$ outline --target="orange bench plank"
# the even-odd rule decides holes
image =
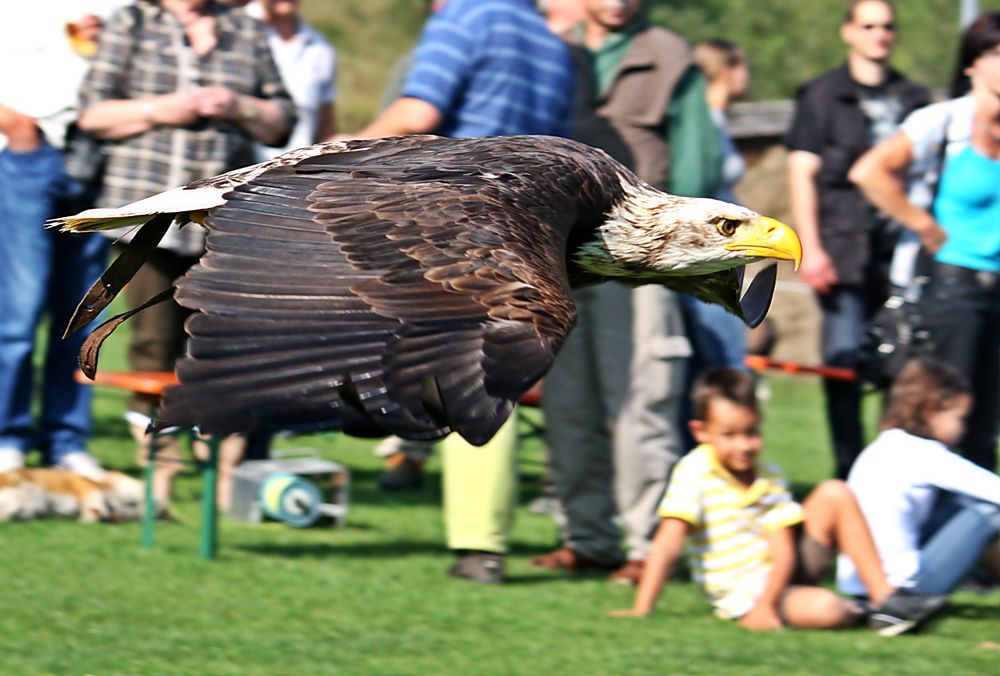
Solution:
[[[76,374],[76,379],[80,382],[110,387],[152,395],[161,395],[166,388],[179,384],[174,372],[144,371],[98,371],[93,381],[88,378],[79,370]]]

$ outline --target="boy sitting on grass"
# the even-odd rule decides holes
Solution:
[[[841,481],[823,481],[800,505],[794,501],[778,468],[757,461],[763,447],[753,377],[742,371],[720,368],[703,372],[692,388],[694,416],[690,429],[700,445],[678,462],[659,510],[662,520],[641,578],[632,609],[611,612],[615,616],[648,616],[688,537],[693,579],[703,587],[720,617],[735,619],[750,630],[771,630],[789,626],[800,628],[838,628],[856,625],[865,620],[882,635],[895,635],[913,627],[944,605],[944,597],[918,595],[892,589],[884,574],[869,529],[849,488]],[[868,603],[844,599],[817,584],[839,550],[852,559],[869,594]]]

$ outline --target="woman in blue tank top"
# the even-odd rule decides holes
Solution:
[[[975,402],[959,447],[969,459],[991,470],[996,470],[998,432],[1000,428],[1000,11],[982,15],[964,32],[952,94],[956,98],[915,111],[902,125],[900,133],[872,149],[852,169],[850,177],[874,204],[918,235],[925,249],[933,254],[930,278],[920,303],[936,356],[954,365],[971,383]],[[909,173],[909,193],[905,192],[899,178]],[[937,193],[929,188],[937,183]]]

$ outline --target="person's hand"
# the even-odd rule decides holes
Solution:
[[[197,122],[201,116],[198,109],[198,101],[194,91],[182,91],[158,96],[151,102],[151,119],[156,125],[177,126],[188,126]]]
[[[216,19],[211,13],[202,15],[189,22],[185,22],[185,30],[192,48],[199,57],[205,56],[217,46],[218,42],[218,38],[216,32]]]
[[[752,631],[769,631],[780,630],[783,628],[783,624],[775,608],[766,604],[755,604],[739,621],[740,625]]]
[[[85,14],[74,21],[66,23],[65,28],[71,47],[78,55],[87,59],[93,58],[96,54],[98,49],[98,40],[104,24],[101,18],[93,14]]]
[[[20,153],[31,152],[41,146],[42,140],[34,118],[19,112],[0,103],[0,133],[7,137],[8,148],[13,152]]]
[[[104,26],[103,20],[99,16],[89,13],[83,15],[75,21],[71,22],[67,25],[67,30],[72,36],[88,42],[96,43]]]
[[[644,612],[633,608],[627,609],[620,609],[609,611],[608,614],[610,617],[627,618],[644,618],[648,616],[648,612]]]
[[[829,293],[831,287],[838,282],[838,278],[835,266],[825,250],[819,247],[804,250],[799,273],[803,280],[807,284],[817,292],[823,294]]]
[[[933,254],[940,250],[947,238],[947,234],[941,226],[936,221],[930,213],[927,213],[925,218],[918,223],[914,224],[913,229],[920,237],[922,242],[923,247]]]
[[[196,108],[199,114],[204,117],[235,121],[240,118],[240,95],[232,89],[220,86],[202,87],[192,91],[196,102]]]

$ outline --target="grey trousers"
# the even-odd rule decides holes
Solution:
[[[563,541],[581,555],[610,565],[622,559],[622,535],[627,559],[644,560],[658,520],[655,512],[672,468],[680,454],[679,416],[681,399],[685,394],[685,369],[691,352],[676,297],[662,286],[650,285],[632,289],[613,282],[578,290],[574,295],[579,319],[545,379],[543,402],[547,439],[554,482],[567,521]],[[619,517],[624,534],[620,532],[615,517]]]

